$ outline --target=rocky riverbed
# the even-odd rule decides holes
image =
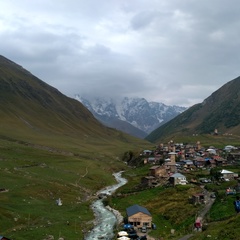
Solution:
[[[117,224],[122,222],[123,218],[120,213],[116,210],[109,207],[110,206],[104,207],[103,202],[104,196],[110,195],[114,192],[120,187],[127,183],[126,179],[121,177],[122,173],[123,172],[119,172],[113,174],[117,181],[117,184],[110,186],[107,187],[98,192],[98,196],[101,196],[101,199],[96,200],[92,205],[92,208],[94,212],[95,216],[95,227],[89,232],[85,238],[85,240],[97,240],[99,239],[110,240],[114,238],[114,232],[113,234],[114,226]]]

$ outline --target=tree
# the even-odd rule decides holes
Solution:
[[[211,168],[210,173],[210,174],[214,179],[218,181],[222,176],[222,175],[219,168]]]

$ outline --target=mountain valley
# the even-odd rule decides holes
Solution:
[[[120,130],[129,134],[140,138],[144,138],[155,129],[164,124],[186,110],[186,107],[174,106],[168,106],[162,103],[153,102],[149,102],[143,98],[131,98],[125,97],[121,99],[116,100],[96,97],[92,99],[93,98],[82,97],[78,94],[74,97],[79,101],[101,122],[107,126]]]
[[[57,236],[65,236],[69,239],[84,239],[82,229],[89,230],[92,226],[94,217],[90,207],[92,200],[96,198],[96,191],[115,182],[113,173],[127,168],[121,158],[126,149],[138,152],[146,147],[151,148],[152,144],[144,140],[133,137],[116,130],[108,128],[97,121],[91,113],[78,101],[65,96],[56,89],[45,83],[17,64],[0,55],[0,146],[1,190],[1,207],[0,211],[1,235],[7,236],[12,239],[42,239],[50,234]],[[54,204],[57,198],[62,198],[63,205],[59,208]],[[66,225],[67,220],[71,222],[70,226]]]
[[[51,235],[56,239],[83,239],[87,232],[91,230],[94,224],[94,214],[91,208],[92,202],[98,198],[97,193],[100,189],[116,183],[112,174],[124,170],[124,175],[129,182],[111,197],[105,199],[105,203],[113,206],[124,214],[126,208],[131,204],[139,203],[147,206],[152,212],[157,225],[157,231],[150,233],[156,237],[164,236],[168,239],[178,239],[186,233],[192,231],[192,224],[196,212],[200,206],[189,205],[189,196],[203,190],[201,186],[194,183],[185,186],[169,187],[161,186],[143,189],[139,189],[139,183],[149,174],[150,168],[157,166],[147,162],[142,150],[154,152],[161,143],[182,142],[194,145],[199,140],[206,148],[213,145],[220,149],[229,144],[240,147],[239,112],[239,102],[240,78],[235,79],[229,82],[206,99],[203,103],[197,104],[188,109],[172,110],[176,116],[152,132],[144,139],[132,136],[116,129],[113,125],[109,128],[102,123],[108,121],[108,116],[99,121],[95,115],[78,100],[67,97],[55,88],[45,83],[17,64],[0,55],[0,168],[1,172],[0,191],[1,206],[0,211],[0,234],[13,239],[49,239]],[[209,235],[226,239],[231,233],[234,238],[238,231],[236,227],[240,220],[239,216],[233,216],[233,208],[229,213],[227,207],[232,206],[232,198],[227,198],[224,194],[224,188],[236,186],[236,180],[217,184],[208,184],[208,190],[216,192],[216,204],[208,218],[214,220],[203,233],[196,233],[195,238],[200,240]],[[150,131],[150,127],[159,125],[156,120],[156,109],[167,108],[159,104],[152,113],[149,109],[151,104],[144,99],[125,99],[126,111],[116,105],[99,101],[99,107],[96,111],[100,117],[109,108],[109,120],[115,115],[117,124],[126,119],[133,124],[139,111],[139,122],[135,126],[144,125],[145,116],[154,115],[145,126]],[[207,168],[195,172],[191,171],[181,172],[191,179],[209,176],[210,172]],[[225,167],[240,174],[238,165]],[[62,202],[61,206],[56,205],[56,200],[60,198]],[[223,220],[219,214],[220,207],[223,212]],[[144,105],[148,106],[144,110],[140,111]],[[172,229],[177,231],[172,235]],[[101,110],[103,106],[108,107]]]

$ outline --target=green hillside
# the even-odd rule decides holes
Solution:
[[[240,77],[237,78],[228,82],[201,103],[195,105],[190,108],[172,120],[157,129],[147,136],[146,140],[153,142],[157,142],[169,139],[180,139],[189,138],[189,136],[198,135],[212,135],[217,128],[218,135],[230,136],[239,142],[240,130],[240,124],[239,120],[240,116]],[[214,141],[214,138],[211,139]]]
[[[121,159],[125,151],[140,151],[144,148],[151,148],[151,144],[146,141],[132,137],[114,129],[108,128],[99,123],[87,109],[79,102],[64,95],[54,88],[48,85],[18,65],[0,55],[0,168],[1,172],[0,183],[0,200],[1,204],[0,213],[0,234],[13,239],[42,239],[47,235],[62,236],[68,239],[83,239],[83,229],[87,231],[92,227],[94,217],[89,205],[95,197],[96,191],[115,182],[112,173],[127,168]],[[57,207],[54,201],[60,197],[63,201],[63,206]],[[65,222],[70,222],[69,226]]]
[[[0,121],[1,127],[0,134],[7,138],[19,139],[23,141],[45,145],[47,139],[47,144],[56,147],[66,148],[81,149],[81,145],[88,144],[94,151],[94,143],[98,142],[99,145],[106,145],[104,144],[114,145],[123,143],[136,145],[145,142],[129,136],[113,129],[107,128],[97,121],[93,116],[80,102],[65,96],[56,89],[43,82],[24,69],[20,66],[3,57],[0,57],[0,111],[1,117]]]

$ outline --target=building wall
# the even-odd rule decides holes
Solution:
[[[137,213],[133,215],[128,217],[128,222],[134,226],[140,228],[143,226],[148,226],[146,227],[151,228],[152,218],[152,217],[148,215],[141,212],[140,212],[138,213]]]
[[[234,177],[234,173],[225,173],[227,174],[223,174],[223,177],[226,179],[233,179]]]

